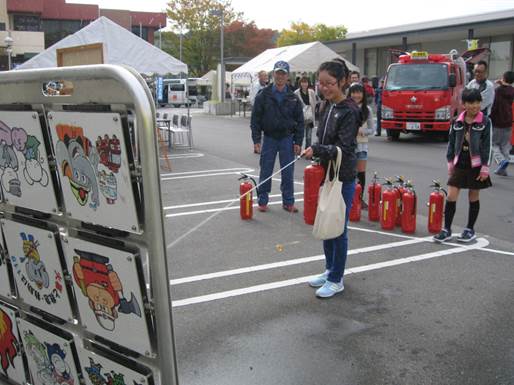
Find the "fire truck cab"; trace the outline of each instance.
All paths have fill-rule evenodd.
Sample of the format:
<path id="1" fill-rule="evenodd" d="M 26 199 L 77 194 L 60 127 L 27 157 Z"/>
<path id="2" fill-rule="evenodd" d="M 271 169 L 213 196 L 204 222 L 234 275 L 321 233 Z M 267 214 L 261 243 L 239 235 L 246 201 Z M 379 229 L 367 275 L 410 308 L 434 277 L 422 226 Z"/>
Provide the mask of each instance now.
<path id="1" fill-rule="evenodd" d="M 387 71 L 382 98 L 381 125 L 393 139 L 398 139 L 401 132 L 438 132 L 447 133 L 452 119 L 457 116 L 461 107 L 460 98 L 461 93 L 466 83 L 466 63 L 454 49 L 448 54 L 432 54 L 414 51 L 400 56 L 398 62 L 390 65 Z"/>

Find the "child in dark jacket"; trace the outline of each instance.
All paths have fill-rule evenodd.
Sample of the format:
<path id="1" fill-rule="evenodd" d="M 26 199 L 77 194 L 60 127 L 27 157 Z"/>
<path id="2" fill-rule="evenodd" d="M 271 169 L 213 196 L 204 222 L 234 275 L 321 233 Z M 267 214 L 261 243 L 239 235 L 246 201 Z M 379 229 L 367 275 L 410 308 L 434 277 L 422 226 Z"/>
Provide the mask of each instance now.
<path id="1" fill-rule="evenodd" d="M 449 135 L 449 140 L 447 152 L 448 170 L 449 175 L 448 186 L 448 195 L 445 207 L 445 227 L 440 233 L 433 237 L 434 241 L 441 243 L 452 238 L 451 227 L 455 213 L 457 200 L 461 189 L 468 189 L 469 205 L 467 226 L 456 239 L 461 242 L 469 242 L 475 239 L 474 225 L 478 217 L 480 205 L 479 200 L 479 191 L 492 186 L 489 174 L 489 167 L 491 160 L 491 120 L 480 111 L 481 93 L 475 89 L 465 89 L 462 93 L 462 100 L 465 109 L 453 123 Z"/>
<path id="2" fill-rule="evenodd" d="M 512 112 L 512 105 L 514 98 L 514 87 L 511 86 L 514 82 L 514 71 L 508 71 L 503 74 L 502 79 L 497 81 L 498 85 L 495 91 L 495 98 L 490 117 L 493 125 L 493 136 L 492 140 L 494 152 L 501 154 L 501 159 L 497 168 L 493 173 L 503 176 L 508 176 L 506 170 L 509 164 L 512 132 L 512 123 L 513 119 Z"/>

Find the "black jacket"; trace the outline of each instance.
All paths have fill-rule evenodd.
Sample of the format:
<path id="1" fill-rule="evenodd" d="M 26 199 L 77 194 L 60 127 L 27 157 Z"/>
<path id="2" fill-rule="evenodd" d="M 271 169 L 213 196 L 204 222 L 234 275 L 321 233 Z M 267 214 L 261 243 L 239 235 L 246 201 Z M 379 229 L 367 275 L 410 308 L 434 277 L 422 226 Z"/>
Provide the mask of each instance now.
<path id="1" fill-rule="evenodd" d="M 252 139 L 255 144 L 260 143 L 262 132 L 267 136 L 271 137 L 278 140 L 293 134 L 294 144 L 302 145 L 304 130 L 304 124 L 302 104 L 296 95 L 289 89 L 284 97 L 284 99 L 281 104 L 274 96 L 272 90 L 273 85 L 269 85 L 261 90 L 256 97 L 253 107 L 250 126 L 252 131 Z"/>
<path id="2" fill-rule="evenodd" d="M 360 110 L 356 104 L 350 99 L 346 99 L 338 104 L 327 105 L 325 109 L 317 131 L 318 142 L 312 146 L 314 156 L 320 158 L 326 170 L 329 160 L 337 159 L 337 151 L 336 146 L 342 150 L 342 161 L 338 179 L 343 182 L 354 182 L 356 175 L 356 154 L 355 154 L 357 143 L 356 138 L 362 119 Z"/>

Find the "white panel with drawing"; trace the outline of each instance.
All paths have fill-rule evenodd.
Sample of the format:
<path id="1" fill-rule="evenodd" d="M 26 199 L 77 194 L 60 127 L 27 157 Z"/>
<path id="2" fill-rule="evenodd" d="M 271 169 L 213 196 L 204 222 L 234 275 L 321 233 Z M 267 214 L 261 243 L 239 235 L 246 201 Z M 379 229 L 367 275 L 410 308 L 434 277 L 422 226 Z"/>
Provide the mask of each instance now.
<path id="1" fill-rule="evenodd" d="M 4 258 L 9 258 L 4 255 L 5 246 L 4 246 L 1 234 L 0 232 L 0 252 L 2 253 L 0 256 L 0 296 L 10 297 L 11 293 L 10 282 L 8 273 L 7 262 Z"/>
<path id="2" fill-rule="evenodd" d="M 130 385 L 145 385 L 149 384 L 149 376 L 138 372 L 134 370 L 137 366 L 135 363 L 127 360 L 123 365 L 94 352 L 79 348 L 78 353 L 82 372 L 85 379 L 86 385 L 105 385 L 109 384 Z"/>
<path id="3" fill-rule="evenodd" d="M 54 232 L 8 220 L 2 220 L 2 226 L 17 288 L 21 298 L 26 303 L 64 320 L 69 320 L 73 318 L 68 295 L 65 285 L 65 281 Z"/>
<path id="4" fill-rule="evenodd" d="M 67 263 L 72 271 L 73 279 L 73 286 L 77 300 L 81 321 L 87 330 L 115 343 L 143 354 L 152 351 L 149 332 L 149 328 L 144 310 L 143 296 L 141 287 L 145 284 L 140 282 L 137 265 L 138 260 L 133 253 L 104 246 L 72 237 L 68 237 L 63 245 Z"/>
<path id="5" fill-rule="evenodd" d="M 54 187 L 50 173 L 47 153 L 38 114 L 34 111 L 0 111 L 0 169 L 1 185 L 4 197 L 11 204 L 47 213 L 57 213 L 58 207 Z"/>
<path id="6" fill-rule="evenodd" d="M 54 112 L 48 114 L 51 134 L 56 156 L 58 172 L 61 181 L 66 211 L 73 218 L 86 222 L 135 233 L 140 232 L 128 160 L 127 147 L 123 134 L 120 114 L 112 113 Z"/>
<path id="7" fill-rule="evenodd" d="M 12 381 L 17 384 L 25 383 L 26 379 L 22 356 L 21 344 L 18 330 L 18 326 L 16 321 L 17 317 L 17 313 L 14 308 L 0 301 L 0 383 L 3 383 L 2 376 Z"/>
<path id="8" fill-rule="evenodd" d="M 74 362 L 71 339 L 63 336 L 57 335 L 25 319 L 20 319 L 19 328 L 22 341 L 27 358 L 29 369 L 33 380 L 32 385 L 79 385 L 80 383 L 76 367 Z"/>

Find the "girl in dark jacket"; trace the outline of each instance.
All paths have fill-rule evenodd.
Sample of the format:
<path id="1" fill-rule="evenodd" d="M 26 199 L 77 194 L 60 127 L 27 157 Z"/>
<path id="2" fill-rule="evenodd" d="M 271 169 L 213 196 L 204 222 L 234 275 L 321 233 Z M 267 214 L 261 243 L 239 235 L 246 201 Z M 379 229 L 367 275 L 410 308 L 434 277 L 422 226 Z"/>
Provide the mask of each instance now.
<path id="1" fill-rule="evenodd" d="M 477 220 L 480 206 L 479 199 L 480 190 L 490 187 L 489 166 L 491 162 L 491 120 L 480 111 L 481 95 L 477 89 L 465 89 L 462 93 L 462 101 L 465 110 L 453 123 L 450 129 L 447 156 L 449 177 L 448 182 L 448 195 L 445 207 L 445 225 L 443 230 L 433 237 L 434 241 L 441 243 L 452 238 L 451 228 L 456 208 L 456 203 L 461 189 L 468 189 L 469 205 L 467 226 L 456 240 L 462 242 L 469 242 L 475 239 L 474 225 Z"/>
<path id="2" fill-rule="evenodd" d="M 328 298 L 344 290 L 343 278 L 348 248 L 347 223 L 355 188 L 356 166 L 356 137 L 360 123 L 360 111 L 354 102 L 350 98 L 346 99 L 343 90 L 346 86 L 349 72 L 343 61 L 330 61 L 322 64 L 319 69 L 319 85 L 325 99 L 328 103 L 324 109 L 317 132 L 318 142 L 305 150 L 305 155 L 308 160 L 313 156 L 320 158 L 325 168 L 330 160 L 335 160 L 337 156 L 337 146 L 342 150 L 342 160 L 338 179 L 343 182 L 342 193 L 346 206 L 346 221 L 344 231 L 339 237 L 322 241 L 326 260 L 326 268 L 325 272 L 309 281 L 310 286 L 318 288 L 315 295 L 322 298 Z"/>

